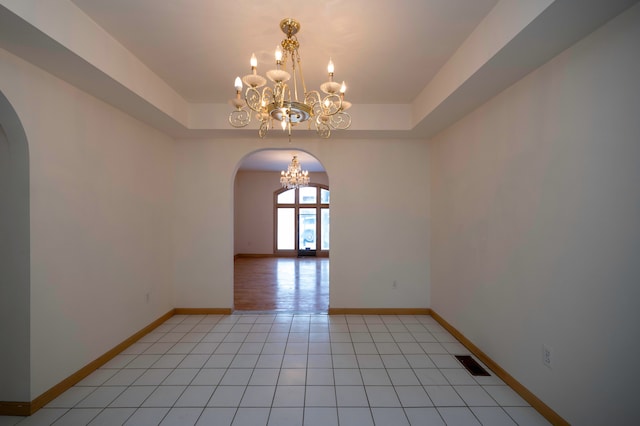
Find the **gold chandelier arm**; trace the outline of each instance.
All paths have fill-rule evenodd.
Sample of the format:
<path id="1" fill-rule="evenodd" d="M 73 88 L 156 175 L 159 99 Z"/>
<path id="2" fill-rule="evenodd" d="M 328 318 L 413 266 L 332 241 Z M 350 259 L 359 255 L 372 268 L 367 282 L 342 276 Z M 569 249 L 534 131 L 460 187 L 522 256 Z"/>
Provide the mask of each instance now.
<path id="1" fill-rule="evenodd" d="M 323 99 L 321 103 L 322 111 L 322 115 L 327 115 L 331 116 L 337 114 L 341 110 L 342 106 L 342 102 L 341 97 L 335 94 L 329 94 Z"/>
<path id="2" fill-rule="evenodd" d="M 273 93 L 273 101 L 266 104 L 268 105 L 273 103 L 276 109 L 282 108 L 287 104 L 291 104 L 291 89 L 287 84 L 283 83 L 279 83 L 274 86 Z"/>
<path id="3" fill-rule="evenodd" d="M 331 133 L 331 129 L 328 123 L 328 119 L 327 117 L 319 116 L 314 120 L 316 125 L 316 131 L 319 137 L 326 139 L 330 137 Z"/>
<path id="4" fill-rule="evenodd" d="M 273 98 L 276 108 L 281 108 L 284 100 L 284 87 L 285 87 L 284 83 L 276 83 L 273 89 Z"/>
<path id="5" fill-rule="evenodd" d="M 312 106 L 317 103 L 321 102 L 321 96 L 319 92 L 315 90 L 312 91 L 308 92 L 307 91 L 305 98 L 305 103 L 310 106 Z"/>
<path id="6" fill-rule="evenodd" d="M 258 89 L 254 87 L 248 87 L 245 93 L 245 100 L 248 106 L 252 110 L 256 112 L 260 112 L 262 108 L 262 98 L 260 93 Z"/>
<path id="7" fill-rule="evenodd" d="M 312 111 L 312 115 L 317 117 L 322 115 L 321 96 L 319 92 L 314 90 L 315 91 L 308 92 L 305 97 L 305 104 L 309 106 Z"/>
<path id="8" fill-rule="evenodd" d="M 342 111 L 330 117 L 330 124 L 331 128 L 340 130 L 344 130 L 350 127 L 351 123 L 351 118 L 349 114 Z"/>
<path id="9" fill-rule="evenodd" d="M 262 105 L 263 111 L 266 111 L 266 106 L 274 102 L 275 101 L 275 97 L 273 89 L 269 87 L 265 87 L 263 90 L 262 95 L 262 100 L 264 105 Z"/>
<path id="10" fill-rule="evenodd" d="M 229 123 L 234 127 L 238 128 L 247 126 L 251 118 L 251 114 L 247 110 L 243 109 L 238 109 L 231 112 L 229 116 Z"/>
<path id="11" fill-rule="evenodd" d="M 267 133 L 269 127 L 268 120 L 265 120 L 261 122 L 259 130 L 259 134 L 260 138 L 264 138 Z"/>

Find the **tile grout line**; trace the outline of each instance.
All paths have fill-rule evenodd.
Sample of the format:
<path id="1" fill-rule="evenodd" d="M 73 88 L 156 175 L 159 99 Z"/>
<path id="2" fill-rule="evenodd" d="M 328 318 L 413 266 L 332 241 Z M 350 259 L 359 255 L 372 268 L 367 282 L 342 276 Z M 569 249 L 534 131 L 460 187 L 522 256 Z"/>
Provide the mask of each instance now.
<path id="1" fill-rule="evenodd" d="M 213 397 L 217 388 L 222 385 L 222 381 L 228 372 L 236 368 L 246 368 L 240 364 L 236 367 L 232 367 L 233 363 L 237 360 L 239 355 L 242 355 L 243 347 L 246 343 L 260 343 L 261 347 L 259 353 L 248 353 L 245 355 L 255 355 L 256 357 L 255 362 L 252 363 L 251 373 L 246 384 L 243 385 L 244 389 L 236 407 L 230 407 L 235 409 L 232 421 L 234 421 L 240 410 L 242 401 L 245 396 L 251 380 L 258 369 L 257 364 L 264 353 L 266 344 L 269 339 L 269 334 L 273 332 L 281 333 L 281 330 L 273 328 L 275 324 L 284 324 L 280 322 L 276 323 L 276 317 L 270 323 L 270 330 L 265 337 L 263 341 L 258 342 L 254 341 L 251 335 L 253 327 L 258 324 L 259 315 L 252 319 L 252 322 L 246 324 L 250 325 L 246 332 L 240 331 L 245 334 L 240 342 L 225 342 L 224 340 L 232 333 L 234 333 L 233 328 L 238 325 L 246 323 L 239 322 L 239 318 L 235 318 L 233 322 L 226 321 L 225 324 L 222 324 L 220 319 L 214 323 L 206 324 L 210 326 L 206 332 L 200 331 L 193 331 L 197 329 L 201 331 L 204 327 L 197 328 L 200 325 L 206 325 L 202 323 L 208 317 L 206 316 L 201 317 L 198 322 L 193 323 L 187 331 L 180 333 L 184 333 L 176 342 L 161 342 L 162 339 L 171 333 L 178 333 L 173 331 L 181 325 L 188 325 L 184 323 L 186 322 L 188 317 L 186 316 L 176 323 L 171 323 L 172 327 L 165 331 L 153 342 L 143 342 L 145 343 L 149 343 L 149 347 L 142 349 L 136 348 L 134 353 L 122 353 L 119 355 L 124 355 L 123 362 L 117 368 L 113 368 L 116 372 L 111 376 L 108 377 L 97 386 L 89 386 L 96 388 L 80 399 L 64 409 L 62 413 L 53 421 L 58 422 L 71 411 L 75 409 L 87 408 L 88 409 L 96 409 L 97 411 L 90 421 L 93 421 L 111 408 L 133 408 L 134 410 L 125 420 L 125 422 L 131 419 L 139 409 L 144 408 L 143 405 L 151 396 L 156 390 L 162 386 L 171 386 L 169 385 L 163 385 L 164 381 L 177 370 L 182 370 L 179 366 L 187 360 L 191 360 L 190 355 L 208 355 L 204 361 L 197 368 L 193 368 L 196 372 L 188 381 L 187 385 L 180 385 L 176 384 L 175 386 L 183 386 L 185 387 L 169 406 L 158 408 L 166 408 L 167 410 L 162 419 L 165 420 L 171 411 L 176 408 L 192 408 L 201 409 L 195 421 L 199 421 L 208 407 L 208 405 Z M 362 375 L 362 369 L 367 367 L 362 364 L 362 360 L 358 358 L 358 355 L 368 355 L 366 347 L 363 353 L 357 354 L 356 343 L 372 343 L 372 348 L 376 351 L 371 355 L 376 355 L 380 358 L 382 365 L 381 369 L 384 369 L 386 376 L 394 390 L 394 394 L 400 403 L 399 408 L 403 410 L 404 416 L 408 422 L 409 420 L 407 409 L 412 407 L 409 406 L 405 407 L 402 402 L 398 393 L 397 386 L 404 386 L 400 382 L 396 385 L 392 379 L 389 369 L 382 358 L 383 355 L 402 355 L 402 358 L 408 367 L 407 367 L 418 380 L 419 384 L 419 387 L 423 388 L 432 405 L 430 407 L 435 409 L 435 411 L 439 414 L 440 418 L 444 419 L 440 410 L 441 408 L 445 408 L 447 406 L 436 406 L 431 399 L 425 388 L 426 384 L 423 384 L 416 372 L 417 367 L 412 364 L 408 356 L 412 354 L 405 351 L 400 344 L 403 343 L 416 343 L 421 348 L 422 352 L 417 355 L 423 355 L 427 357 L 433 365 L 433 369 L 436 370 L 442 374 L 443 370 L 459 370 L 466 371 L 461 368 L 449 367 L 445 364 L 442 368 L 430 357 L 434 353 L 430 353 L 420 344 L 426 342 L 419 342 L 417 337 L 413 334 L 422 331 L 416 331 L 417 327 L 407 327 L 408 324 L 419 324 L 427 332 L 434 336 L 436 343 L 440 344 L 445 352 L 441 354 L 437 353 L 435 355 L 446 355 L 451 358 L 454 355 L 455 349 L 451 349 L 449 344 L 446 346 L 442 343 L 457 343 L 446 341 L 451 338 L 447 336 L 438 336 L 433 333 L 445 334 L 446 330 L 442 333 L 431 329 L 426 325 L 434 325 L 426 321 L 408 322 L 409 323 L 402 322 L 402 319 L 394 317 L 396 319 L 400 320 L 407 332 L 413 340 L 413 342 L 403 342 L 398 339 L 397 333 L 403 333 L 406 331 L 398 331 L 397 327 L 392 327 L 397 331 L 392 331 L 389 326 L 390 322 L 386 322 L 378 316 L 374 317 L 370 316 L 355 316 L 351 317 L 345 317 L 345 322 L 336 322 L 335 325 L 339 325 L 340 327 L 331 328 L 331 321 L 323 322 L 326 326 L 326 332 L 328 335 L 328 342 L 316 342 L 319 343 L 328 343 L 330 364 L 333 375 L 333 395 L 335 399 L 335 406 L 332 406 L 336 413 L 338 424 L 340 424 L 340 409 L 341 407 L 338 402 L 337 386 L 335 379 L 336 371 L 341 369 L 339 368 L 335 368 L 333 355 L 334 344 L 344 343 L 340 341 L 333 341 L 332 337 L 332 333 L 347 333 L 349 338 L 348 344 L 353 352 L 353 356 L 355 360 L 355 365 L 358 371 L 359 376 L 363 386 L 369 407 L 369 413 L 372 419 L 375 419 L 373 412 L 373 408 L 377 408 L 371 406 L 371 401 L 369 400 L 369 396 L 366 392 L 366 386 L 364 383 L 364 378 Z M 204 407 L 177 406 L 176 404 L 185 393 L 190 386 L 198 386 L 193 384 L 199 374 L 205 370 L 208 362 L 216 355 L 215 352 L 223 343 L 238 343 L 238 345 L 234 352 L 228 355 L 232 355 L 232 357 L 227 365 L 224 369 L 224 371 L 217 385 L 213 386 L 213 391 Z M 476 414 L 473 409 L 479 407 L 496 407 L 508 418 L 515 422 L 515 420 L 510 413 L 505 410 L 505 407 L 530 407 L 530 405 L 522 405 L 515 403 L 509 403 L 509 405 L 503 405 L 491 394 L 487 390 L 488 387 L 497 386 L 505 387 L 510 389 L 509 385 L 497 383 L 481 383 L 472 376 L 473 383 L 464 383 L 454 384 L 458 382 L 448 375 L 443 375 L 445 382 L 441 386 L 446 386 L 451 388 L 464 405 L 459 406 L 467 409 L 473 417 L 480 421 L 480 418 Z M 300 343 L 297 336 L 293 336 L 294 333 L 304 333 L 306 336 L 304 348 L 306 349 L 304 354 L 305 362 L 305 394 L 303 399 L 302 410 L 303 420 L 307 408 L 311 408 L 306 406 L 307 388 L 309 386 L 315 386 L 309 384 L 308 380 L 309 378 L 309 371 L 312 367 L 309 365 L 311 352 L 311 340 L 312 328 L 315 334 L 320 329 L 317 327 L 312 327 L 314 324 L 311 315 L 293 315 L 288 317 L 288 321 L 286 321 L 287 326 L 286 339 L 284 346 L 279 364 L 278 373 L 274 387 L 274 393 L 271 399 L 271 407 L 264 407 L 269 409 L 267 417 L 267 422 L 270 418 L 274 407 L 275 398 L 279 380 L 280 374 L 285 365 L 285 361 L 287 360 L 287 355 L 301 355 L 296 353 L 297 349 L 293 350 L 293 354 L 287 354 L 288 348 L 290 343 Z M 127 407 L 111 407 L 112 404 L 125 393 L 129 390 L 137 386 L 148 386 L 143 384 L 138 385 L 134 384 L 143 377 L 148 372 L 152 371 L 155 364 L 159 362 L 166 355 L 183 355 L 181 361 L 177 363 L 175 367 L 167 369 L 172 371 L 168 375 L 157 384 L 149 385 L 150 387 L 153 386 L 154 390 L 139 404 L 137 406 Z M 109 403 L 99 404 L 101 407 L 78 407 L 78 406 L 102 387 L 106 388 L 113 387 L 118 387 L 121 386 L 123 389 L 115 395 Z M 496 404 L 494 405 L 469 405 L 473 402 L 467 402 L 460 392 L 465 386 L 472 387 L 470 386 L 476 387 L 487 393 L 490 400 Z M 212 344 L 211 354 L 206 353 L 198 354 L 192 352 L 197 349 L 199 344 L 205 341 L 207 334 L 214 333 L 214 332 L 219 333 L 223 330 L 217 331 L 215 330 L 218 325 L 224 325 L 226 324 L 228 329 L 224 333 L 224 337 L 218 342 L 206 342 L 209 343 L 216 343 L 214 348 Z M 123 377 L 127 376 L 127 370 L 133 371 L 134 369 L 133 363 L 137 361 L 146 366 L 138 368 L 136 366 L 135 369 L 144 370 L 137 376 L 132 372 L 128 373 L 136 378 L 131 379 L 127 378 L 128 379 L 122 383 L 128 383 L 125 385 L 118 385 L 118 380 L 114 380 L 113 385 L 107 385 L 105 384 L 119 375 L 117 374 L 122 374 Z M 150 353 L 148 354 L 145 352 L 150 348 L 157 343 L 172 343 L 172 345 L 163 350 L 163 353 L 157 354 Z M 371 341 L 360 341 L 354 342 L 353 333 L 362 333 L 360 325 L 365 325 L 367 332 L 367 337 Z M 378 344 L 382 344 L 383 343 L 393 343 L 398 351 L 396 354 L 395 349 L 391 347 L 387 348 L 395 352 L 387 354 L 380 353 L 380 348 Z M 194 343 L 190 348 L 188 344 L 183 346 L 189 349 L 180 349 L 181 351 L 185 351 L 185 353 L 179 353 L 169 354 L 169 351 L 181 343 Z M 141 360 L 143 356 L 151 356 L 153 355 L 159 355 L 158 359 L 148 364 L 143 363 Z M 374 339 L 375 335 L 372 333 L 384 333 L 389 334 L 391 341 L 387 342 L 384 342 L 385 336 L 377 336 L 383 340 L 378 340 Z M 302 322 L 298 320 L 303 318 L 305 319 L 304 331 L 301 331 Z M 193 335 L 189 335 L 193 333 L 201 333 L 201 336 Z M 377 327 L 377 325 L 383 325 L 385 332 L 382 327 Z M 185 369 L 189 368 L 187 363 L 184 368 Z M 109 370 L 112 368 L 102 368 L 105 370 Z M 85 387 L 77 385 L 73 387 Z M 435 384 L 430 386 L 440 386 Z M 144 343 L 139 341 L 135 343 Z M 275 344 L 280 342 L 271 342 Z M 343 407 L 347 409 L 352 407 Z M 197 339 L 192 342 L 188 340 L 193 340 Z M 230 316 L 226 316 L 226 318 L 230 318 Z M 349 321 L 349 319 L 353 319 L 353 321 Z M 131 359 L 127 359 L 130 355 Z M 56 407 L 48 407 L 52 409 Z M 297 339 L 291 340 L 294 337 Z M 221 317 L 225 319 L 225 316 Z M 343 355 L 349 355 L 348 353 Z M 441 362 L 440 365 L 444 365 Z M 159 369 L 160 367 L 154 367 Z M 316 368 L 322 368 L 321 366 Z M 410 384 L 405 386 L 411 386 Z M 252 406 L 247 408 L 253 408 Z"/>

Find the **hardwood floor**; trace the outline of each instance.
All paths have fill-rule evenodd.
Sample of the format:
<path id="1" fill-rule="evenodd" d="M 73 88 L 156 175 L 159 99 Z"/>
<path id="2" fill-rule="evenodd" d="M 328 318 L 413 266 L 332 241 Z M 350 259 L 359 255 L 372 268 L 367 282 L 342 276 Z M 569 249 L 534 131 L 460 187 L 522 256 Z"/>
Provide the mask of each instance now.
<path id="1" fill-rule="evenodd" d="M 235 260 L 234 277 L 234 310 L 239 311 L 263 311 L 309 313 L 327 313 L 329 304 L 329 258 L 308 258 L 239 258 Z"/>

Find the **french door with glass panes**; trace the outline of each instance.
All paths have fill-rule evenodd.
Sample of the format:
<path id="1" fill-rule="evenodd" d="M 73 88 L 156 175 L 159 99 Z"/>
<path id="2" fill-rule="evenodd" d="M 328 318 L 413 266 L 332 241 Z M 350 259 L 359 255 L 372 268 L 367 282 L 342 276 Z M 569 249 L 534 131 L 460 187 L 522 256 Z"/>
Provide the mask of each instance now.
<path id="1" fill-rule="evenodd" d="M 275 192 L 274 196 L 275 214 L 275 253 L 281 255 L 307 255 L 328 256 L 330 246 L 329 242 L 330 214 L 329 204 L 330 200 L 330 192 L 327 186 L 311 184 L 309 186 L 289 190 L 283 189 Z"/>

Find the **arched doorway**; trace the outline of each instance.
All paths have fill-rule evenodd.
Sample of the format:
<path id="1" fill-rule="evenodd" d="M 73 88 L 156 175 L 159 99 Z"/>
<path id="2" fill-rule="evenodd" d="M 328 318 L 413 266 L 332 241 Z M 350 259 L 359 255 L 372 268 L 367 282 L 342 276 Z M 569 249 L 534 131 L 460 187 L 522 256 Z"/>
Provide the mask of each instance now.
<path id="1" fill-rule="evenodd" d="M 329 188 L 328 175 L 318 160 L 309 154 L 298 150 L 278 150 L 272 149 L 253 152 L 244 157 L 239 166 L 234 183 L 234 310 L 241 311 L 327 313 L 329 300 L 329 267 L 328 246 L 322 246 L 323 250 L 305 250 L 302 256 L 295 243 L 293 250 L 278 250 L 277 231 L 279 224 L 277 202 L 277 195 L 283 192 L 280 182 L 280 171 L 286 170 L 294 154 L 298 156 L 303 169 L 308 170 L 311 180 L 308 191 L 322 191 L 322 195 L 328 194 Z M 321 219 L 325 220 L 328 242 L 328 199 L 321 205 L 319 194 L 314 206 L 317 210 L 317 227 Z M 297 216 L 292 223 L 308 225 L 308 216 L 302 223 Z M 308 206 L 297 213 L 308 213 Z M 323 212 L 327 217 L 322 219 Z"/>
<path id="2" fill-rule="evenodd" d="M 0 91 L 0 271 L 0 341 L 4 343 L 0 355 L 0 401 L 30 401 L 30 221 L 29 208 L 29 169 L 28 148 L 26 135 L 17 114 L 5 96 Z"/>

